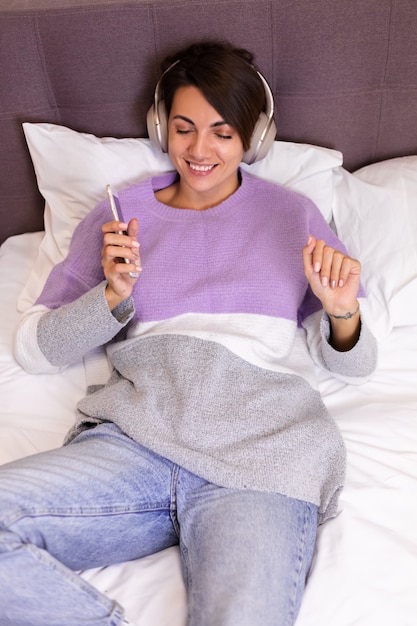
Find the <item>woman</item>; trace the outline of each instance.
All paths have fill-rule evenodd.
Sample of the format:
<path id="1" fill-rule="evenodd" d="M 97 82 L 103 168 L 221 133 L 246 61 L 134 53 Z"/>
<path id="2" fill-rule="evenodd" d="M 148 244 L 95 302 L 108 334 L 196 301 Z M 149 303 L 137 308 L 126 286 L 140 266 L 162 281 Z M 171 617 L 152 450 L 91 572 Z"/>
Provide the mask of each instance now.
<path id="1" fill-rule="evenodd" d="M 108 201 L 103 201 L 77 227 L 67 259 L 53 270 L 38 301 L 22 321 L 16 337 L 16 358 L 29 372 L 54 371 L 104 345 L 112 370 L 106 384 L 94 384 L 77 408 L 77 419 L 64 447 L 4 466 L 0 472 L 0 567 L 2 624 L 120 625 L 124 610 L 81 580 L 74 571 L 134 559 L 179 543 L 188 598 L 188 626 L 289 625 L 296 619 L 313 554 L 317 525 L 335 514 L 344 476 L 345 454 L 343 442 L 318 393 L 306 338 L 317 363 L 351 381 L 368 376 L 375 367 L 375 342 L 361 318 L 359 307 L 360 263 L 349 257 L 310 200 L 254 177 L 238 169 L 242 159 L 258 158 L 259 136 L 273 132 L 268 113 L 268 91 L 248 52 L 227 45 L 207 42 L 184 50 L 167 61 L 149 118 L 150 135 L 170 157 L 177 173 L 156 177 L 121 192 L 122 222 L 112 219 Z"/>

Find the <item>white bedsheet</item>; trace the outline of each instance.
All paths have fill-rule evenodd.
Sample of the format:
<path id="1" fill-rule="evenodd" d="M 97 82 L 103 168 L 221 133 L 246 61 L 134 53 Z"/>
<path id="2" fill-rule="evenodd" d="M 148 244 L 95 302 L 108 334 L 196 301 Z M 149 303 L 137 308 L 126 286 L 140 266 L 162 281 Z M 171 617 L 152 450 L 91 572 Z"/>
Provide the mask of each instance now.
<path id="1" fill-rule="evenodd" d="M 347 483 L 341 497 L 339 515 L 321 527 L 314 561 L 297 626 L 417 626 L 417 326 L 395 329 L 381 345 L 379 367 L 371 381 L 359 387 L 348 387 L 323 375 L 320 384 L 326 403 L 344 435 L 348 450 Z M 42 237 L 41 232 L 11 238 L 0 248 L 0 290 L 2 301 L 2 318 L 0 334 L 0 463 L 60 445 L 63 437 L 72 422 L 75 402 L 84 394 L 84 370 L 82 364 L 70 368 L 60 375 L 27 375 L 14 361 L 11 350 L 13 331 L 17 321 L 16 301 L 30 270 Z M 178 550 L 172 548 L 153 556 L 132 562 L 82 573 L 90 582 L 125 606 L 128 618 L 137 626 L 185 626 L 185 589 L 182 583 Z"/>

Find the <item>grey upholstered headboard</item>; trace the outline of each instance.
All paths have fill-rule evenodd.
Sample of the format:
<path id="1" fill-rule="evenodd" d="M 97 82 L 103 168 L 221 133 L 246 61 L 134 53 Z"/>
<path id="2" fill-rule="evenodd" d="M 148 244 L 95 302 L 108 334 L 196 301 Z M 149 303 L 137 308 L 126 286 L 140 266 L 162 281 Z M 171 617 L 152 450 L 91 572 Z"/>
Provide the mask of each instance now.
<path id="1" fill-rule="evenodd" d="M 103 136 L 146 136 L 145 116 L 158 75 L 158 63 L 167 53 L 190 41 L 203 38 L 227 39 L 254 51 L 259 66 L 274 91 L 279 138 L 336 148 L 344 153 L 346 167 L 352 170 L 362 165 L 395 156 L 417 153 L 417 0 L 192 0 L 2 0 L 0 10 L 0 134 L 1 138 L 0 195 L 0 242 L 10 235 L 42 228 L 43 201 L 39 194 L 21 126 L 22 121 L 51 122 Z"/>

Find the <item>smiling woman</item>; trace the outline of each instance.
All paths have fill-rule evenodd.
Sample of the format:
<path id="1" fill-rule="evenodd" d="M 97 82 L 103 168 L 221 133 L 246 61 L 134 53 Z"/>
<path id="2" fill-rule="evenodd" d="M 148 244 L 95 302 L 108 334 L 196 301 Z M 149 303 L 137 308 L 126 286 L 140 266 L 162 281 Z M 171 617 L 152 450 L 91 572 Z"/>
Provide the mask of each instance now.
<path id="1" fill-rule="evenodd" d="M 360 263 L 349 256 L 310 199 L 256 177 L 240 168 L 241 161 L 252 162 L 265 156 L 275 137 L 272 97 L 249 52 L 223 44 L 206 42 L 179 52 L 166 62 L 147 120 L 151 140 L 170 156 L 176 171 L 147 179 L 119 192 L 121 220 L 114 219 L 107 199 L 96 206 L 76 227 L 66 260 L 54 267 L 37 302 L 21 319 L 16 335 L 16 358 L 30 373 L 55 372 L 91 352 L 100 371 L 99 348 L 111 363 L 111 378 L 93 386 L 77 406 L 77 421 L 67 436 L 64 447 L 0 467 L 0 575 L 4 600 L 0 604 L 0 624 L 6 622 L 13 607 L 19 606 L 19 623 L 37 626 L 58 622 L 70 626 L 124 624 L 124 608 L 90 587 L 75 571 L 142 557 L 179 544 L 188 599 L 188 626 L 291 626 L 297 617 L 314 551 L 317 525 L 336 515 L 338 498 L 344 480 L 345 452 L 343 441 L 317 390 L 315 363 L 348 383 L 365 380 L 376 368 L 376 343 L 362 318 L 357 299 L 360 295 Z M 134 277 L 131 262 L 140 273 Z"/>
<path id="2" fill-rule="evenodd" d="M 161 202 L 179 208 L 200 210 L 214 207 L 235 192 L 239 185 L 238 166 L 249 150 L 251 162 L 265 156 L 275 136 L 276 130 L 272 114 L 273 110 L 272 97 L 268 86 L 253 64 L 253 55 L 246 50 L 212 42 L 204 42 L 190 47 L 164 62 L 165 70 L 157 86 L 155 98 L 154 113 L 158 119 L 167 120 L 163 138 L 160 124 L 157 144 L 168 153 L 179 175 L 179 180 L 169 187 L 159 191 L 156 195 Z M 153 128 L 154 119 L 151 114 L 148 118 L 148 128 L 151 139 L 157 136 Z M 263 112 L 268 107 L 268 114 Z"/>
<path id="3" fill-rule="evenodd" d="M 174 207 L 200 210 L 209 208 L 219 204 L 236 191 L 239 185 L 238 169 L 244 153 L 242 141 L 236 130 L 219 117 L 218 113 L 209 103 L 203 94 L 197 87 L 187 86 L 178 89 L 175 93 L 168 121 L 168 152 L 171 160 L 179 175 L 179 180 L 171 186 L 157 192 L 156 196 L 159 201 Z"/>

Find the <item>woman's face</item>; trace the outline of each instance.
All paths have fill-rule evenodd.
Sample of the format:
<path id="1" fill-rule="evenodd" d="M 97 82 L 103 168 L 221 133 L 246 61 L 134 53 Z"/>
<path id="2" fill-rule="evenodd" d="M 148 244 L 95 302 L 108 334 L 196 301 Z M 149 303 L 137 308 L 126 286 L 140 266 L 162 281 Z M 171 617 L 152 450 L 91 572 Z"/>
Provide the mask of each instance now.
<path id="1" fill-rule="evenodd" d="M 242 142 L 237 132 L 223 120 L 219 114 L 208 102 L 200 90 L 192 85 L 176 89 L 168 122 L 168 152 L 173 164 L 180 175 L 179 191 L 182 199 L 187 200 L 197 209 L 202 209 L 217 205 L 235 192 L 239 185 L 238 168 L 244 153 Z"/>

